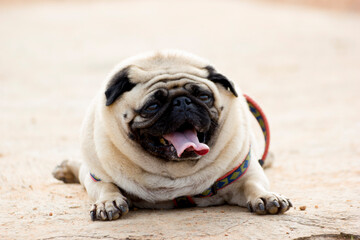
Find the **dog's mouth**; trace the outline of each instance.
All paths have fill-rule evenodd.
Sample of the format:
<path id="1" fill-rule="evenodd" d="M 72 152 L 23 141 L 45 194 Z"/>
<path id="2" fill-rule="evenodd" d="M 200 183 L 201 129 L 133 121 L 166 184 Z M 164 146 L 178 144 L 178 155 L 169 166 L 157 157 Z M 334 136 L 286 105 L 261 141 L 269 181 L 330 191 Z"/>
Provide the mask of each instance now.
<path id="1" fill-rule="evenodd" d="M 208 132 L 201 132 L 196 130 L 192 125 L 188 124 L 184 124 L 173 132 L 167 133 L 162 136 L 143 136 L 142 138 L 141 145 L 149 152 L 159 157 L 165 158 L 167 160 L 196 160 L 205 155 L 209 153 L 210 148 L 207 144 L 209 136 Z"/>
<path id="2" fill-rule="evenodd" d="M 184 152 L 194 152 L 198 155 L 202 156 L 207 154 L 210 150 L 209 146 L 204 143 L 200 143 L 199 136 L 203 139 L 203 133 L 198 134 L 196 130 L 194 128 L 192 129 L 188 129 L 176 131 L 168 134 L 165 134 L 161 140 L 164 139 L 162 142 L 169 145 L 170 144 L 175 148 L 177 156 L 181 157 Z"/>

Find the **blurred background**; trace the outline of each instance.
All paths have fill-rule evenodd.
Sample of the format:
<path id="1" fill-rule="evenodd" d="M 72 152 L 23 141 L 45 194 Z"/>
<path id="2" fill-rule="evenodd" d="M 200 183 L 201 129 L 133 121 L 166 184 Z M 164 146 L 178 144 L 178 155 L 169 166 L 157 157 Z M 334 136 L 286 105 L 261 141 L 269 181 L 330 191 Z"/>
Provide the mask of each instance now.
<path id="1" fill-rule="evenodd" d="M 3 139 L 0 151 L 6 152 L 15 144 L 29 149 L 42 148 L 49 150 L 47 145 L 57 146 L 64 157 L 73 154 L 73 148 L 65 146 L 77 144 L 77 132 L 89 101 L 94 95 L 107 73 L 122 59 L 145 51 L 168 48 L 182 49 L 208 59 L 225 75 L 239 84 L 243 90 L 263 103 L 273 117 L 279 116 L 280 120 L 273 123 L 283 127 L 290 122 L 284 119 L 300 121 L 302 128 L 293 129 L 301 139 L 306 127 L 310 134 L 316 120 L 324 130 L 329 118 L 338 118 L 345 125 L 347 110 L 337 100 L 342 93 L 347 102 L 355 102 L 355 86 L 359 86 L 359 32 L 360 0 L 279 0 L 175 1 L 124 0 L 120 1 L 59 1 L 8 1 L 0 0 L 0 36 L 1 127 Z M 330 108 L 338 105 L 339 109 L 333 112 Z M 307 111 L 301 113 L 301 106 Z M 18 141 L 20 135 L 23 141 Z"/>
<path id="2" fill-rule="evenodd" d="M 272 134 L 271 150 L 276 156 L 275 166 L 267 171 L 272 184 L 272 189 L 290 197 L 296 205 L 307 205 L 306 225 L 298 225 L 298 231 L 290 229 L 289 224 L 297 225 L 293 217 L 290 222 L 283 221 L 275 228 L 262 224 L 265 230 L 252 232 L 264 240 L 263 233 L 279 234 L 273 239 L 285 239 L 280 235 L 287 231 L 294 237 L 309 233 L 316 224 L 310 221 L 326 222 L 326 228 L 319 228 L 321 232 L 347 230 L 354 232 L 359 221 L 360 197 L 360 139 L 358 135 L 360 131 L 360 0 L 183 0 L 108 0 L 102 1 L 72 0 L 0 0 L 0 170 L 1 193 L 0 215 L 8 217 L 0 222 L 7 235 L 37 233 L 33 221 L 44 227 L 41 231 L 56 235 L 55 229 L 71 227 L 76 232 L 85 230 L 69 223 L 81 223 L 87 216 L 88 199 L 77 186 L 65 186 L 52 179 L 51 172 L 55 165 L 65 159 L 81 159 L 79 141 L 79 130 L 88 105 L 108 73 L 117 63 L 127 57 L 149 50 L 172 48 L 188 51 L 210 60 L 218 71 L 237 83 L 240 88 L 255 99 L 262 107 L 269 118 Z M 215 234 L 221 231 L 223 225 L 212 226 L 208 217 L 200 220 L 205 224 L 192 229 L 201 235 L 206 224 L 213 227 L 207 231 Z M 51 222 L 49 211 L 63 220 L 58 226 L 45 227 Z M 186 231 L 178 232 L 180 223 L 174 225 L 170 235 L 188 237 Z M 346 222 L 331 219 L 333 215 L 346 217 Z M 234 222 L 240 221 L 238 217 L 230 214 L 227 219 Z M 81 207 L 68 209 L 69 203 Z M 249 218 L 251 223 L 257 223 L 258 219 Z M 15 225 L 16 221 L 23 221 L 24 225 Z M 75 197 L 67 197 L 70 191 Z M 152 225 L 161 229 L 161 225 Z M 90 233 L 95 229 L 86 229 Z M 138 213 L 137 218 L 144 216 Z"/>

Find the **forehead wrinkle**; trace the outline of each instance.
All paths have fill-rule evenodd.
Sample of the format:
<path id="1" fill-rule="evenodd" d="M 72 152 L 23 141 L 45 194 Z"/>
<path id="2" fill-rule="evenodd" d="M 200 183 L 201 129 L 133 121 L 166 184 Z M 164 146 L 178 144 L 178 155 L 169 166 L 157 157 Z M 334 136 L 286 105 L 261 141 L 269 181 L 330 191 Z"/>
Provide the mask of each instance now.
<path id="1" fill-rule="evenodd" d="M 147 89 L 151 90 L 155 87 L 163 87 L 170 88 L 176 85 L 183 85 L 190 82 L 197 83 L 202 83 L 209 87 L 207 83 L 208 79 L 186 73 L 178 73 L 176 74 L 164 74 L 156 76 L 148 81 L 144 84 Z"/>
<path id="2" fill-rule="evenodd" d="M 144 83 L 156 78 L 160 76 L 164 76 L 165 75 L 169 77 L 172 76 L 184 75 L 185 76 L 195 76 L 201 78 L 207 78 L 210 72 L 205 68 L 200 68 L 195 66 L 191 66 L 187 64 L 183 65 L 172 66 L 172 65 L 167 66 L 158 64 L 154 66 L 152 62 L 145 64 L 136 64 L 134 63 L 128 66 L 129 70 L 128 74 L 131 79 L 136 83 Z"/>
<path id="3" fill-rule="evenodd" d="M 157 81 L 153 83 L 149 86 L 149 91 L 152 91 L 160 88 L 164 88 L 169 90 L 170 89 L 176 86 L 180 87 L 190 82 L 195 82 L 193 81 L 189 81 L 189 79 L 185 78 L 177 78 L 175 79 L 165 79 Z"/>

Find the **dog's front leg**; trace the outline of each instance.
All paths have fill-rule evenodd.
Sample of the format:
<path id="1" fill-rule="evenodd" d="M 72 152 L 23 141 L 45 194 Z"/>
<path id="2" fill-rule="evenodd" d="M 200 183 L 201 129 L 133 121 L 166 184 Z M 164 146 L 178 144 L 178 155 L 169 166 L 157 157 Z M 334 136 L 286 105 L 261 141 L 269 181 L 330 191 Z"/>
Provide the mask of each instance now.
<path id="1" fill-rule="evenodd" d="M 83 164 L 80 170 L 80 181 L 86 189 L 90 198 L 95 201 L 90 210 L 90 215 L 92 220 L 113 220 L 117 219 L 129 212 L 129 203 L 126 197 L 121 194 L 120 190 L 117 186 L 112 183 L 100 181 L 96 182 L 91 179 L 88 168 Z"/>
<path id="2" fill-rule="evenodd" d="M 242 185 L 242 189 L 246 200 L 248 209 L 252 212 L 259 214 L 277 214 L 286 212 L 292 205 L 290 200 L 276 193 L 268 191 L 269 185 L 267 178 L 264 173 L 263 169 L 261 167 L 257 162 L 253 161 L 244 177 Z"/>

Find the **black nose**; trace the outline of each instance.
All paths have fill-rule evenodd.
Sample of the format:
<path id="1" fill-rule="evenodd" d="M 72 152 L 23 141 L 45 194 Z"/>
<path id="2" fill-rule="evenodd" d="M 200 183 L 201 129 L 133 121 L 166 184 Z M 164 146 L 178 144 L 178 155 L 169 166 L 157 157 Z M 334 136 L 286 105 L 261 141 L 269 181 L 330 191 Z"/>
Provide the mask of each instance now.
<path id="1" fill-rule="evenodd" d="M 179 96 L 181 97 L 177 97 L 173 100 L 173 104 L 174 108 L 176 108 L 184 110 L 191 104 L 192 104 L 192 102 L 190 98 L 183 96 Z"/>

